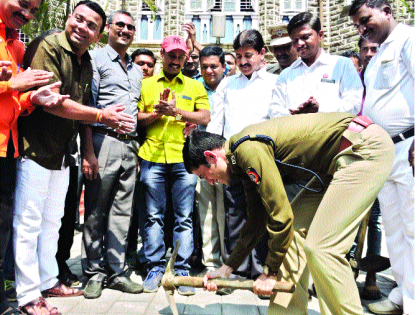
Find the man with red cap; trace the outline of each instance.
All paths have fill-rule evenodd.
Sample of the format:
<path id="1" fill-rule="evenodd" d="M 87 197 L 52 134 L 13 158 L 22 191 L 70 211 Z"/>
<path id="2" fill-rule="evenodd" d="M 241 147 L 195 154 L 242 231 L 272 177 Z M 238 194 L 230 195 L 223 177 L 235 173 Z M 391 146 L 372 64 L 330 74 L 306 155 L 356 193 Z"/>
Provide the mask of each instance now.
<path id="1" fill-rule="evenodd" d="M 192 214 L 196 182 L 196 177 L 185 170 L 182 154 L 182 150 L 185 139 L 183 135 L 183 130 L 187 122 L 199 125 L 207 125 L 210 120 L 208 97 L 203 85 L 199 82 L 184 76 L 181 71 L 187 58 L 187 47 L 185 42 L 180 36 L 169 36 L 164 39 L 160 53 L 162 61 L 162 69 L 160 73 L 144 81 L 139 102 L 138 125 L 146 127 L 146 139 L 139 151 L 141 172 L 140 179 L 144 196 L 142 208 L 146 210 L 144 247 L 144 251 L 147 263 L 148 274 L 143 284 L 145 292 L 156 292 L 160 281 L 163 275 L 166 263 L 165 258 L 164 228 L 163 224 L 166 205 L 166 200 L 172 199 L 174 215 L 173 244 L 180 238 L 181 244 L 175 264 L 175 271 L 178 276 L 187 276 L 190 268 L 189 259 L 193 251 Z M 179 287 L 178 292 L 182 295 L 191 295 L 195 293 L 194 288 L 186 287 Z M 171 195 L 167 199 L 167 190 Z"/>

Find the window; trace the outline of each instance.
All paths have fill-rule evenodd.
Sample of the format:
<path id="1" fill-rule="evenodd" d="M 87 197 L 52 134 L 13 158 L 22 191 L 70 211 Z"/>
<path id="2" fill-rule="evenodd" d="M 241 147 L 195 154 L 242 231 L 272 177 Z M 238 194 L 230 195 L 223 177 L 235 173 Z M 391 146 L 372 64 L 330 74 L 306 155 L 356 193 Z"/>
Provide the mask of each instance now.
<path id="1" fill-rule="evenodd" d="M 291 12 L 302 12 L 306 10 L 306 0 L 282 0 L 282 11 Z"/>
<path id="2" fill-rule="evenodd" d="M 190 9 L 193 10 L 197 10 L 202 9 L 202 1 L 200 0 L 190 0 Z"/>
<path id="3" fill-rule="evenodd" d="M 240 3 L 240 11 L 243 12 L 253 12 L 254 10 L 252 5 L 251 0 L 241 0 Z"/>
<path id="4" fill-rule="evenodd" d="M 234 0 L 225 0 L 224 3 L 224 11 L 227 12 L 232 12 L 236 11 L 236 1 Z"/>

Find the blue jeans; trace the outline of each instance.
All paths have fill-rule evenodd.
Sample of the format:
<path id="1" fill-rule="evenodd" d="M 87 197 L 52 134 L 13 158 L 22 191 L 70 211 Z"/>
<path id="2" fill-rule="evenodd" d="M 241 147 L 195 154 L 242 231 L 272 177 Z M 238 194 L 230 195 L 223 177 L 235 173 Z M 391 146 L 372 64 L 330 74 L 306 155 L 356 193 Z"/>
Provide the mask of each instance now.
<path id="1" fill-rule="evenodd" d="M 144 203 L 143 209 L 146 211 L 146 216 L 144 228 L 145 230 L 144 249 L 148 270 L 158 266 L 163 271 L 166 263 L 165 258 L 164 229 L 164 218 L 166 207 L 166 187 L 171 194 L 173 203 L 174 217 L 173 244 L 179 239 L 181 243 L 175 263 L 175 270 L 183 270 L 188 271 L 190 268 L 189 259 L 193 251 L 193 231 L 192 218 L 195 188 L 197 180 L 196 175 L 188 174 L 183 163 L 168 164 L 156 163 L 142 160 L 140 180 L 143 185 Z"/>

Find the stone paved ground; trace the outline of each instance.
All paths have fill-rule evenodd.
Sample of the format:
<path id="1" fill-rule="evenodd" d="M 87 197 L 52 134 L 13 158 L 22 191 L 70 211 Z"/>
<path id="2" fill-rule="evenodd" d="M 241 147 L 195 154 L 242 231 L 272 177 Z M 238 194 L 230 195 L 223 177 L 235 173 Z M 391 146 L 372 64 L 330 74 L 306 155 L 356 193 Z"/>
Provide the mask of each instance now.
<path id="1" fill-rule="evenodd" d="M 104 289 L 101 297 L 94 300 L 88 300 L 83 297 L 65 298 L 49 298 L 48 300 L 51 305 L 57 306 L 60 312 L 64 315 L 82 315 L 86 314 L 95 315 L 127 315 L 132 314 L 145 315 L 172 314 L 167 301 L 162 286 L 157 293 L 128 294 L 108 289 Z M 269 301 L 260 299 L 250 291 L 243 291 L 237 290 L 232 294 L 228 296 L 219 296 L 211 292 L 206 292 L 199 288 L 194 296 L 187 297 L 181 296 L 175 293 L 175 300 L 177 304 L 179 315 L 262 315 L 267 313 Z M 83 288 L 87 279 L 82 276 L 82 272 L 80 264 L 81 242 L 81 232 L 75 236 L 71 258 L 68 262 L 71 270 L 81 278 L 81 283 L 78 288 Z M 388 296 L 395 283 L 389 269 L 384 272 L 378 274 L 377 281 L 384 297 Z M 318 301 L 316 297 L 312 297 L 309 303 L 308 315 L 319 315 L 320 313 Z M 130 277 L 135 281 L 140 283 L 144 280 L 141 275 L 130 272 Z M 363 287 L 365 274 L 361 273 L 357 280 L 357 284 L 360 289 Z M 371 314 L 367 308 L 369 301 L 362 300 L 365 314 Z M 383 245 L 383 255 L 387 256 L 385 243 Z M 385 238 L 383 234 L 383 243 Z"/>

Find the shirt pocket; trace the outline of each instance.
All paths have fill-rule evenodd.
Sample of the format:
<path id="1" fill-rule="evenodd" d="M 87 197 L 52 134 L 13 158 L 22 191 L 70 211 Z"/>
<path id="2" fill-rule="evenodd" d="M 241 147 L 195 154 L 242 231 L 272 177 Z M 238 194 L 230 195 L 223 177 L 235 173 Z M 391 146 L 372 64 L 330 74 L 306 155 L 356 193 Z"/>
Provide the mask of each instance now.
<path id="1" fill-rule="evenodd" d="M 178 97 L 176 107 L 185 110 L 190 111 L 194 111 L 194 109 L 193 105 L 194 105 L 192 97 L 187 95 L 182 94 Z"/>
<path id="2" fill-rule="evenodd" d="M 375 89 L 382 90 L 386 89 L 390 89 L 394 86 L 395 86 L 397 82 L 399 77 L 398 74 L 398 64 L 397 60 L 393 59 L 395 60 L 383 61 L 382 60 L 382 64 L 379 67 L 377 77 L 376 75 Z"/>

